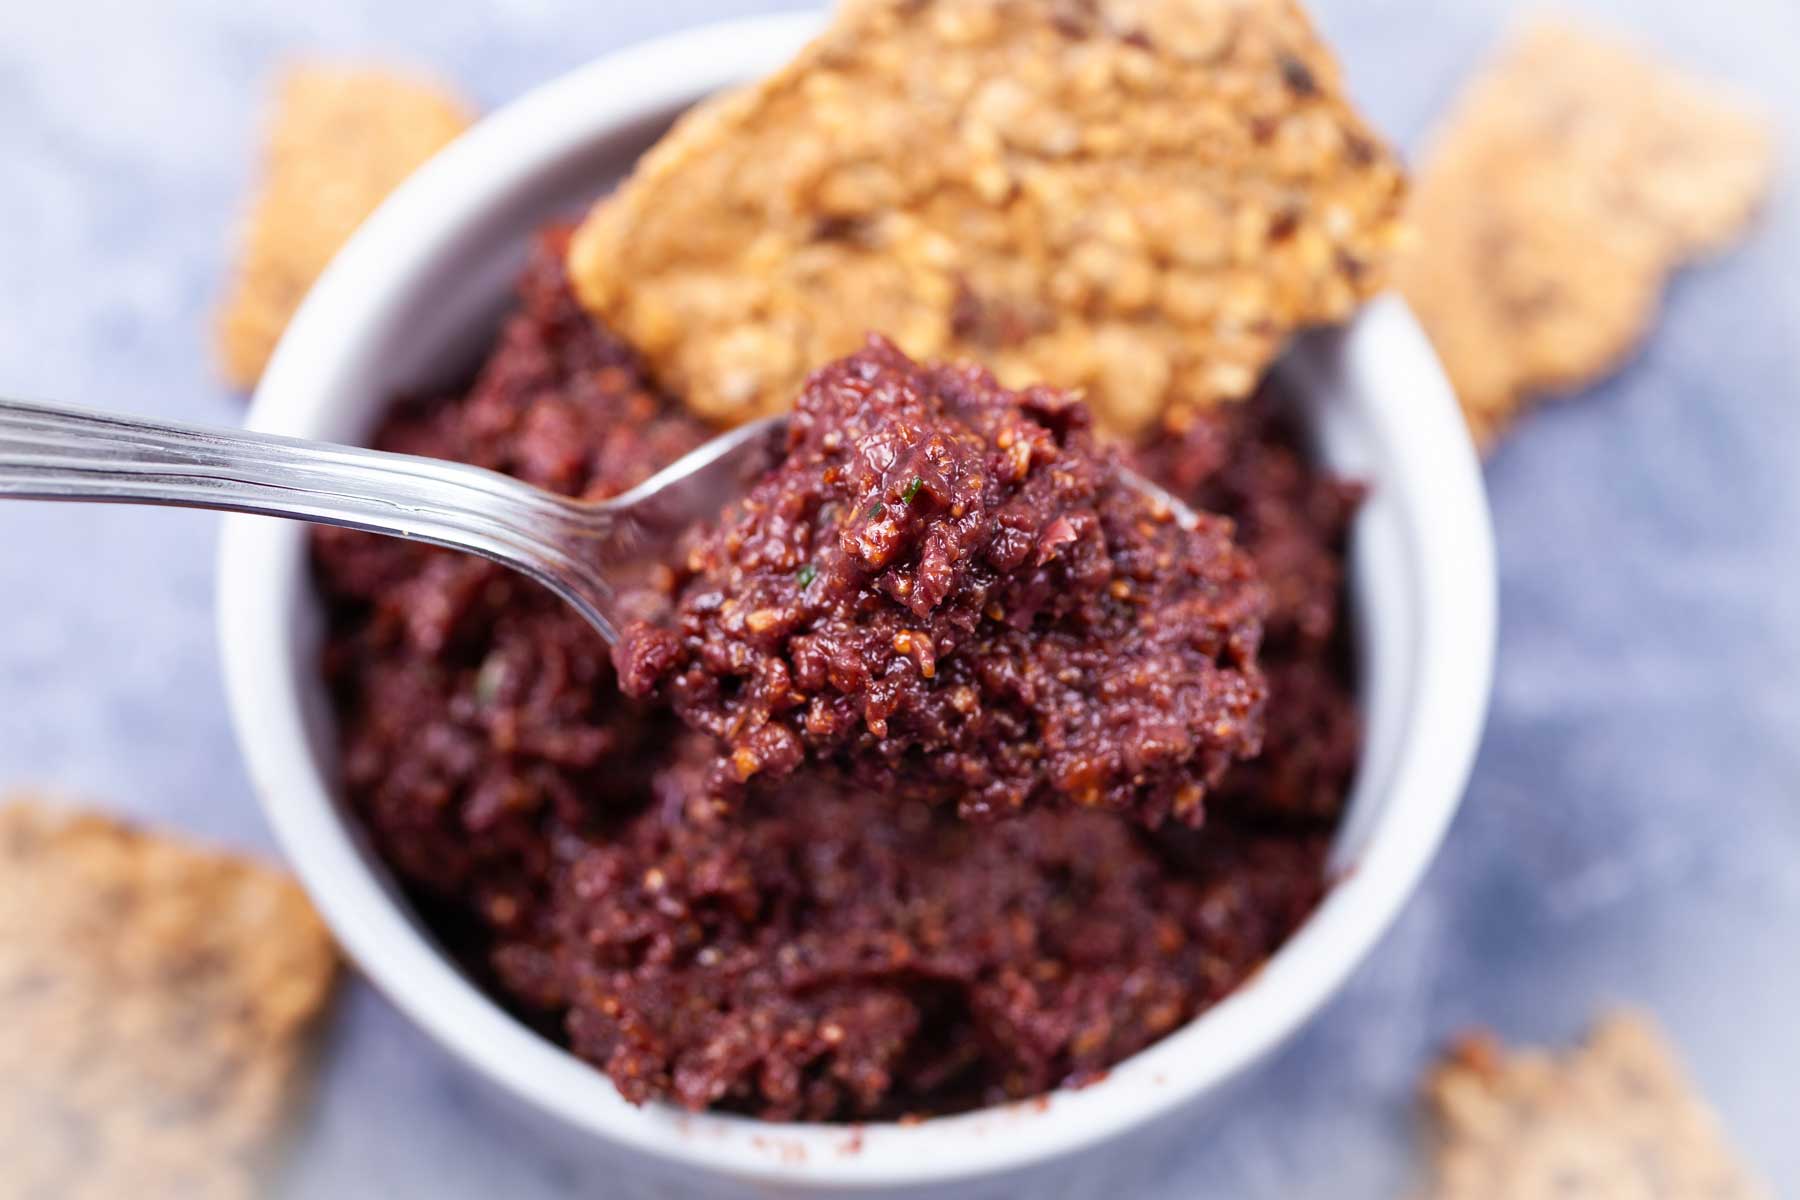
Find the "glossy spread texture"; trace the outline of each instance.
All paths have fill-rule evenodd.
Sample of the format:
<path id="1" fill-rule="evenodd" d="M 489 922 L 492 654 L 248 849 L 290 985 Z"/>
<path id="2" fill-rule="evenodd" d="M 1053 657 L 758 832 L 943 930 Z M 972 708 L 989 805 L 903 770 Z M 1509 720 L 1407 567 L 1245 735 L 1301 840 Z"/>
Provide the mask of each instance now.
<path id="1" fill-rule="evenodd" d="M 425 918 L 477 979 L 522 1018 L 609 1073 L 627 1098 L 719 1107 L 775 1119 L 857 1120 L 954 1111 L 1089 1078 L 1175 1029 L 1237 986 L 1290 934 L 1323 894 L 1325 855 L 1356 759 L 1356 720 L 1342 626 L 1341 558 L 1354 492 L 1314 473 L 1266 396 L 1198 418 L 1179 443 L 1155 448 L 1145 468 L 1202 508 L 1229 516 L 1269 596 L 1261 660 L 1269 689 L 1262 753 L 1230 766 L 1208 796 L 1202 830 L 1171 821 L 1153 831 L 1111 812 L 1038 805 L 1005 822 L 969 823 L 943 807 L 840 785 L 805 767 L 772 784 L 754 776 L 724 814 L 704 786 L 718 751 L 663 707 L 623 697 L 606 648 L 572 611 L 528 581 L 480 560 L 405 542 L 324 529 L 315 540 L 317 575 L 331 615 L 325 667 L 336 704 L 345 797 Z M 612 495 L 697 443 L 708 431 L 648 384 L 632 350 L 585 317 L 569 294 L 553 237 L 523 278 L 520 303 L 467 391 L 397 404 L 375 439 L 384 447 L 481 463 L 572 495 Z"/>
<path id="2" fill-rule="evenodd" d="M 1006 391 L 978 366 L 922 366 L 877 338 L 858 354 L 822 368 L 808 380 L 789 422 L 786 458 L 697 540 L 670 582 L 672 613 L 632 626 L 615 655 L 628 694 L 666 698 L 683 718 L 724 744 L 713 790 L 784 775 L 811 761 L 883 795 L 955 803 L 964 816 L 1011 815 L 1037 802 L 1124 811 L 1152 826 L 1169 817 L 1200 825 L 1204 789 L 1259 746 L 1264 688 L 1255 664 L 1265 594 L 1226 519 L 1202 513 L 1191 528 L 1125 477 L 1118 454 L 1091 439 L 1087 408 L 1052 388 Z"/>

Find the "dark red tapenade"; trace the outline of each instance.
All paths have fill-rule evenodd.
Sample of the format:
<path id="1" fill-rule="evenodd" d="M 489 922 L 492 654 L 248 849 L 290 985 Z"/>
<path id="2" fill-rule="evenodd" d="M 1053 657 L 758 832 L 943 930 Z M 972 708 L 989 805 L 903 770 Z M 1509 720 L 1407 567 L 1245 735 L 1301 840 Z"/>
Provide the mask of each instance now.
<path id="1" fill-rule="evenodd" d="M 1047 801 L 1127 813 L 1152 826 L 1170 816 L 1198 826 L 1205 789 L 1259 747 L 1264 687 L 1255 662 L 1266 596 L 1227 519 L 1202 513 L 1191 528 L 1125 478 L 1119 454 L 1094 442 L 1085 405 L 1049 387 L 1010 392 L 977 366 L 923 366 L 876 338 L 862 351 L 810 377 L 789 420 L 785 457 L 692 546 L 672 578 L 671 615 L 631 625 L 614 655 L 627 694 L 665 699 L 682 718 L 724 744 L 714 787 L 777 779 L 808 761 L 836 769 L 854 785 L 889 796 L 953 801 L 965 817 L 1009 815 Z"/>
<path id="2" fill-rule="evenodd" d="M 771 786 L 753 786 L 722 816 L 703 785 L 715 751 L 665 709 L 622 697 L 606 647 L 561 601 L 486 561 L 399 541 L 324 529 L 315 540 L 317 575 L 331 614 L 325 667 L 336 705 L 347 800 L 440 938 L 512 1010 L 611 1075 L 625 1096 L 785 1119 L 860 1120 L 946 1112 L 1031 1094 L 1102 1071 L 1184 1023 L 1236 986 L 1280 945 L 1323 894 L 1325 854 L 1356 759 L 1355 715 L 1342 624 L 1341 560 L 1354 494 L 1316 472 L 1265 396 L 1200 420 L 1181 443 L 1157 446 L 1144 462 L 1184 497 L 1232 518 L 1270 593 L 1263 657 L 1271 695 L 1262 754 L 1225 771 L 1199 831 L 1172 822 L 1153 832 L 1111 813 L 1035 806 L 1010 821 L 973 825 L 942 808 L 838 785 L 805 768 Z M 380 446 L 489 465 L 570 494 L 610 495 L 672 459 L 708 433 L 650 385 L 630 349 L 588 320 L 566 290 L 559 234 L 541 244 L 498 341 L 467 392 L 398 405 L 376 436 Z"/>

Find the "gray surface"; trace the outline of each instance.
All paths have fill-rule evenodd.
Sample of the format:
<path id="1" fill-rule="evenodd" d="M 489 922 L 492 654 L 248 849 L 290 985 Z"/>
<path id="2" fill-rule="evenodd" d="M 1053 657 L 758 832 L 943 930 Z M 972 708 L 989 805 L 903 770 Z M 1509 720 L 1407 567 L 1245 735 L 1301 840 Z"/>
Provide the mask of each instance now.
<path id="1" fill-rule="evenodd" d="M 1530 424 L 1489 466 L 1503 572 L 1500 672 L 1494 712 L 1466 805 L 1423 892 L 1345 994 L 1257 1078 L 1227 1130 L 1172 1165 L 1166 1196 L 1392 1196 L 1407 1178 L 1410 1082 L 1446 1033 L 1477 1020 L 1522 1038 L 1567 1038 L 1605 1001 L 1639 1002 L 1669 1025 L 1747 1151 L 1784 1190 L 1800 1188 L 1791 1088 L 1800 1065 L 1800 699 L 1800 208 L 1787 188 L 1750 247 L 1679 281 L 1657 338 L 1626 375 Z M 347 52 L 429 64 L 493 105 L 605 49 L 705 19 L 781 6 L 747 0 L 663 0 L 655 5 L 528 0 L 492 5 L 65 0 L 0 8 L 0 392 L 199 419 L 233 420 L 241 410 L 208 370 L 207 320 L 249 160 L 253 117 L 270 64 L 297 51 Z M 0 781 L 101 797 L 131 811 L 249 847 L 271 845 L 228 731 L 211 624 L 214 520 L 200 514 L 5 505 L 0 524 Z M 300 1196 L 566 1196 L 580 1193 L 569 1165 L 496 1132 L 488 1095 L 381 1000 L 358 985 L 333 1036 L 324 1092 L 294 1183 Z M 1506 3 L 1333 0 L 1322 15 L 1374 117 L 1410 148 L 1499 26 Z M 1591 3 L 1685 62 L 1737 80 L 1778 112 L 1794 163 L 1800 10 L 1788 0 L 1688 3 Z"/>

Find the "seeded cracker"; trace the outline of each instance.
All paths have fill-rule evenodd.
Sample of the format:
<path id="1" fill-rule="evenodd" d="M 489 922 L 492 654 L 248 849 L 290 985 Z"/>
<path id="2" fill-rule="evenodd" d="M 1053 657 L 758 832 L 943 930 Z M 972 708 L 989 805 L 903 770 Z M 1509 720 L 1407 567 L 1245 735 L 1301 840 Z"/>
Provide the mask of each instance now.
<path id="1" fill-rule="evenodd" d="M 584 303 L 647 354 L 661 380 L 707 418 L 730 422 L 786 406 L 811 368 L 856 350 L 870 331 L 887 334 L 914 358 L 975 357 L 994 368 L 1005 386 L 1087 387 L 1101 421 L 1116 432 L 1140 431 L 1171 408 L 1245 396 L 1294 327 L 1340 319 L 1382 285 L 1397 240 L 1404 182 L 1393 157 L 1347 105 L 1337 68 L 1296 2 L 1276 0 L 850 0 L 827 33 L 766 82 L 701 105 L 648 154 L 620 191 L 596 207 L 573 241 L 570 270 Z"/>
<path id="2" fill-rule="evenodd" d="M 385 69 L 313 64 L 292 68 L 280 83 L 265 150 L 264 177 L 244 229 L 235 277 L 217 323 L 217 351 L 221 369 L 233 387 L 252 388 L 293 312 L 330 258 L 388 194 L 415 169 L 465 129 L 472 119 L 470 108 L 442 87 Z"/>
<path id="3" fill-rule="evenodd" d="M 1418 176 L 1410 209 L 1417 247 L 1397 268 L 1397 282 L 1439 349 L 1478 440 L 1488 442 L 1537 394 L 1578 389 L 1606 374 L 1628 356 L 1651 325 L 1665 279 L 1676 265 L 1729 244 L 1750 218 L 1770 183 L 1774 144 L 1766 125 L 1728 95 L 1639 56 L 1634 50 L 1578 28 L 1539 21 L 1515 37 L 1452 110 Z"/>
<path id="4" fill-rule="evenodd" d="M 1657 1030 L 1645 1017 L 1616 1013 L 1603 1018 L 1581 1048 L 1559 1057 L 1534 1049 L 1507 1053 L 1487 1035 L 1468 1036 L 1427 1079 L 1425 1099 L 1436 1133 L 1433 1186 L 1423 1194 L 1431 1200 L 1765 1200 L 1771 1195 L 1731 1153 L 1714 1117 L 1694 1091 Z"/>
<path id="5" fill-rule="evenodd" d="M 63 812 L 17 800 L 0 808 L 0 1128 L 0 1198 L 53 1196 L 66 1200 L 244 1197 L 264 1193 L 267 1171 L 304 1063 L 304 1037 L 326 1001 L 336 972 L 336 955 L 327 933 L 295 884 L 271 868 L 131 829 L 102 816 Z"/>

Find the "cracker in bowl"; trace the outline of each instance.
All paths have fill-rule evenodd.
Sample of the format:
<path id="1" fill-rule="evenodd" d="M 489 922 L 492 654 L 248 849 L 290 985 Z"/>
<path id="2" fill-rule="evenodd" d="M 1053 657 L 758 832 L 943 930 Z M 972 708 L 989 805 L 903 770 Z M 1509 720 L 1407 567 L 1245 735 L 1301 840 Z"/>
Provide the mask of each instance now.
<path id="1" fill-rule="evenodd" d="M 1404 180 L 1393 156 L 1348 105 L 1336 65 L 1296 2 L 1282 0 L 852 0 L 825 34 L 773 77 L 694 109 L 587 218 L 571 245 L 571 274 L 584 304 L 646 353 L 660 380 L 710 420 L 731 423 L 784 407 L 812 367 L 854 351 L 870 331 L 886 334 L 914 358 L 979 358 L 1011 388 L 1038 382 L 1087 390 L 1103 426 L 1135 434 L 1174 409 L 1245 396 L 1295 327 L 1341 319 L 1381 286 L 1399 237 Z"/>

